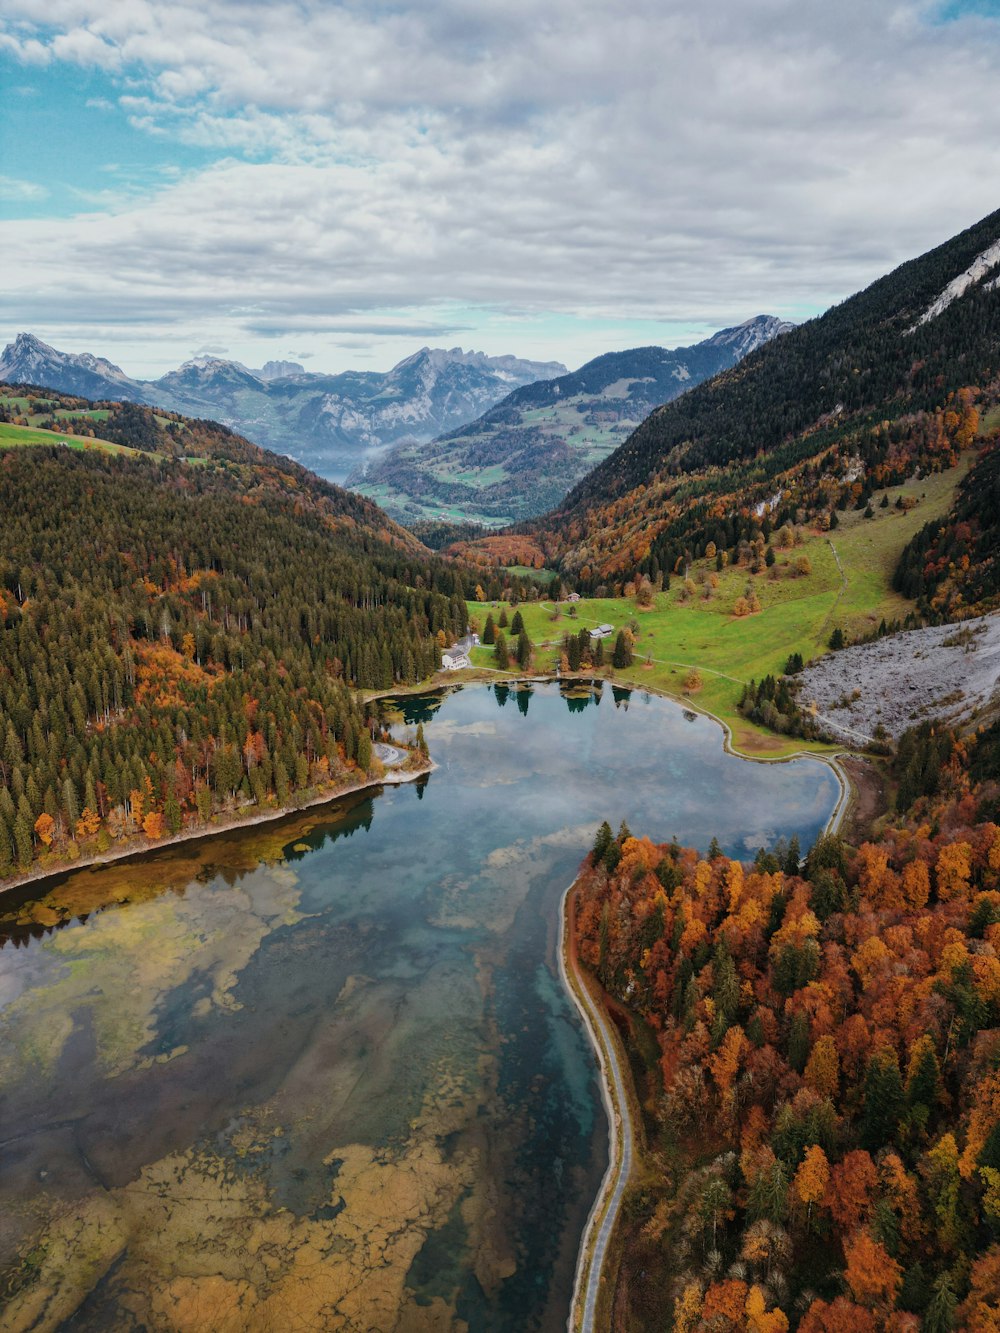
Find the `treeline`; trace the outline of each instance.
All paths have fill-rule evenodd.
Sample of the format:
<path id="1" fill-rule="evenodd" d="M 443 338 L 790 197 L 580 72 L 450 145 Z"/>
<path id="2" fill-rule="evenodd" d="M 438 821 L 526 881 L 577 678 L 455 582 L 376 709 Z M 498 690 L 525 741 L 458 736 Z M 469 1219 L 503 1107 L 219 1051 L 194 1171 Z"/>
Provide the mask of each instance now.
<path id="1" fill-rule="evenodd" d="M 789 854 L 744 866 L 711 847 L 706 854 L 602 828 L 578 885 L 577 938 L 581 957 L 636 1019 L 636 1051 L 654 1171 L 625 1204 L 629 1233 L 618 1318 L 635 1331 L 669 1326 L 677 1332 L 798 1329 L 805 1333 L 940 1333 L 960 1329 L 990 1333 L 1000 1324 L 1000 827 L 996 824 L 1000 727 L 978 737 L 941 741 L 926 727 L 901 744 L 897 770 L 905 780 L 895 821 L 877 839 L 854 850 L 833 836 L 819 839 L 800 871 Z"/>
<path id="2" fill-rule="evenodd" d="M 945 620 L 993 608 L 1000 593 L 1000 448 L 995 444 L 985 452 L 963 481 L 951 515 L 926 525 L 913 538 L 902 554 L 894 577 L 894 589 L 915 600 L 930 619 Z"/>
<path id="3" fill-rule="evenodd" d="M 1000 358 L 1000 301 L 984 286 L 975 287 L 933 319 L 919 324 L 919 317 L 954 275 L 997 238 L 1000 214 L 993 215 L 944 245 L 895 271 L 844 303 L 758 349 L 738 365 L 652 413 L 620 447 L 586 476 L 553 513 L 517 529 L 551 564 L 587 594 L 638 572 L 652 577 L 652 562 L 671 570 L 710 542 L 730 552 L 740 539 L 751 540 L 760 506 L 774 503 L 813 517 L 849 504 L 864 507 L 877 491 L 915 474 L 949 465 L 949 453 L 972 441 L 976 423 L 959 396 L 965 390 L 995 402 Z M 778 524 L 791 519 L 788 511 L 769 515 Z"/>
<path id="4" fill-rule="evenodd" d="M 1000 305 L 989 291 L 976 288 L 932 320 L 913 328 L 920 315 L 951 279 L 998 238 L 1000 214 L 996 212 L 943 245 L 894 271 L 857 295 L 757 350 L 735 367 L 653 413 L 617 452 L 586 477 L 567 499 L 565 511 L 622 495 L 644 483 L 663 466 L 681 473 L 724 466 L 770 452 L 815 427 L 829 412 L 845 418 L 892 403 L 896 411 L 935 410 L 944 392 L 969 384 L 984 384 L 997 373 L 1000 342 Z"/>
<path id="5" fill-rule="evenodd" d="M 353 770 L 372 767 L 370 723 L 354 689 L 385 689 L 422 679 L 438 668 L 440 648 L 465 631 L 468 588 L 462 571 L 401 540 L 374 508 L 330 486 L 316 493 L 287 485 L 287 474 L 211 462 L 201 465 L 45 447 L 0 451 L 0 844 L 0 876 L 25 868 L 51 848 L 70 856 L 139 831 L 155 837 L 229 806 L 287 802 L 294 793 L 346 781 Z M 370 508 L 384 531 L 363 522 Z"/>

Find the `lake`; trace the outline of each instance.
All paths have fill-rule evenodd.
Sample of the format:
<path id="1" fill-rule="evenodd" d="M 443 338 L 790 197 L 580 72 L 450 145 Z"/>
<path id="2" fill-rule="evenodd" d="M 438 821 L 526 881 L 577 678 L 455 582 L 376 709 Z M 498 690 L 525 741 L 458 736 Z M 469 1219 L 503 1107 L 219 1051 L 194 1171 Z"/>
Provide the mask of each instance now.
<path id="1" fill-rule="evenodd" d="M 807 848 L 827 822 L 840 792 L 830 768 L 815 759 L 756 765 L 724 753 L 719 726 L 661 698 L 609 687 L 547 684 L 524 687 L 478 685 L 391 702 L 389 716 L 400 739 L 422 720 L 437 770 L 412 784 L 360 793 L 294 816 L 87 871 L 0 900 L 0 1261 L 5 1329 L 191 1329 L 512 1330 L 565 1328 L 579 1237 L 606 1164 L 607 1132 L 592 1053 L 557 975 L 559 903 L 601 821 L 706 849 L 714 834 L 726 852 L 744 858 L 794 833 Z"/>

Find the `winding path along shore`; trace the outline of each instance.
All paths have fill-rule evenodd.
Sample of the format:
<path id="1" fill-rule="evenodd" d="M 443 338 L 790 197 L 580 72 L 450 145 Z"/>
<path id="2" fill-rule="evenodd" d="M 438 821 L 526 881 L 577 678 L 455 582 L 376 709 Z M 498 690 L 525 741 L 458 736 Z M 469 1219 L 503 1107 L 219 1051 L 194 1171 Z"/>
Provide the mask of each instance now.
<path id="1" fill-rule="evenodd" d="M 635 1137 L 628 1092 L 622 1068 L 621 1044 L 578 961 L 574 937 L 576 881 L 564 891 L 561 908 L 558 947 L 560 975 L 578 1011 L 599 1060 L 602 1094 L 609 1126 L 609 1163 L 583 1231 L 576 1267 L 573 1293 L 567 1325 L 568 1333 L 597 1333 L 597 1307 L 601 1295 L 604 1263 L 635 1160 Z M 823 832 L 830 834 L 839 832 L 853 797 L 850 780 L 834 756 L 810 756 L 832 767 L 840 787 L 840 796 Z M 727 732 L 727 742 L 730 734 L 723 719 L 715 718 Z"/>
<path id="2" fill-rule="evenodd" d="M 569 1333 L 594 1333 L 604 1265 L 610 1241 L 633 1165 L 634 1135 L 617 1039 L 578 964 L 573 936 L 573 919 L 575 912 L 575 882 L 564 892 L 560 916 L 559 961 L 562 980 L 580 1015 L 597 1054 L 601 1073 L 601 1085 L 609 1126 L 609 1163 L 586 1224 L 578 1255 L 573 1294 L 567 1326 Z"/>

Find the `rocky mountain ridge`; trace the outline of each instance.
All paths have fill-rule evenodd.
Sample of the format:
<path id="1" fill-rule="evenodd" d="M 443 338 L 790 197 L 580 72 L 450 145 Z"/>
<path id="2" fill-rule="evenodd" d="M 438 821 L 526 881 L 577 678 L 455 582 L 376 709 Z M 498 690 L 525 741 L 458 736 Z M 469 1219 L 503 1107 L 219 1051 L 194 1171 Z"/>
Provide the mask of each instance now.
<path id="1" fill-rule="evenodd" d="M 400 440 L 426 440 L 478 416 L 516 386 L 564 373 L 561 363 L 531 361 L 509 355 L 491 357 L 482 352 L 423 347 L 387 372 L 349 371 L 331 375 L 304 371 L 297 362 L 269 362 L 259 371 L 220 357 L 197 357 L 153 381 L 136 380 L 108 360 L 93 355 L 61 352 L 30 333 L 21 333 L 0 354 L 0 379 L 92 398 L 131 401 L 216 420 L 274 450 L 288 454 L 330 480 L 340 481 L 375 453 Z"/>
<path id="2" fill-rule="evenodd" d="M 403 443 L 372 459 L 348 483 L 375 500 L 400 521 L 443 520 L 447 522 L 476 521 L 492 528 L 537 515 L 559 502 L 572 485 L 612 451 L 655 408 L 732 365 L 794 325 L 763 314 L 689 347 L 670 349 L 652 346 L 605 353 L 575 371 L 519 387 L 474 421 L 427 443 Z"/>

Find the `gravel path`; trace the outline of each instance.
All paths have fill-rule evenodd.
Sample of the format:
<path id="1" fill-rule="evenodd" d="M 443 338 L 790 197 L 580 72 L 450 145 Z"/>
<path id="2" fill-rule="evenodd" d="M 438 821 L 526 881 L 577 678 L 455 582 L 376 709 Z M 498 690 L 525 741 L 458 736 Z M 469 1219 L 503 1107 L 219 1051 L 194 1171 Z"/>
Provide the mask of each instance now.
<path id="1" fill-rule="evenodd" d="M 965 720 L 995 696 L 1000 678 L 1000 615 L 990 615 L 956 624 L 905 631 L 870 643 L 829 653 L 800 674 L 800 702 L 805 708 L 815 703 L 818 714 L 833 732 L 857 738 L 871 737 L 879 723 L 895 740 L 907 729 L 925 719 L 938 719 L 953 723 Z"/>
<path id="2" fill-rule="evenodd" d="M 606 1254 L 633 1165 L 633 1132 L 624 1080 L 619 1061 L 617 1044 L 600 1005 L 596 1003 L 577 968 L 573 946 L 566 938 L 568 901 L 573 888 L 572 884 L 564 896 L 560 920 L 559 961 L 563 983 L 582 1017 L 599 1061 L 602 1091 L 609 1127 L 609 1163 L 581 1240 L 571 1306 L 567 1327 L 569 1333 L 595 1333 L 597 1304 Z"/>

